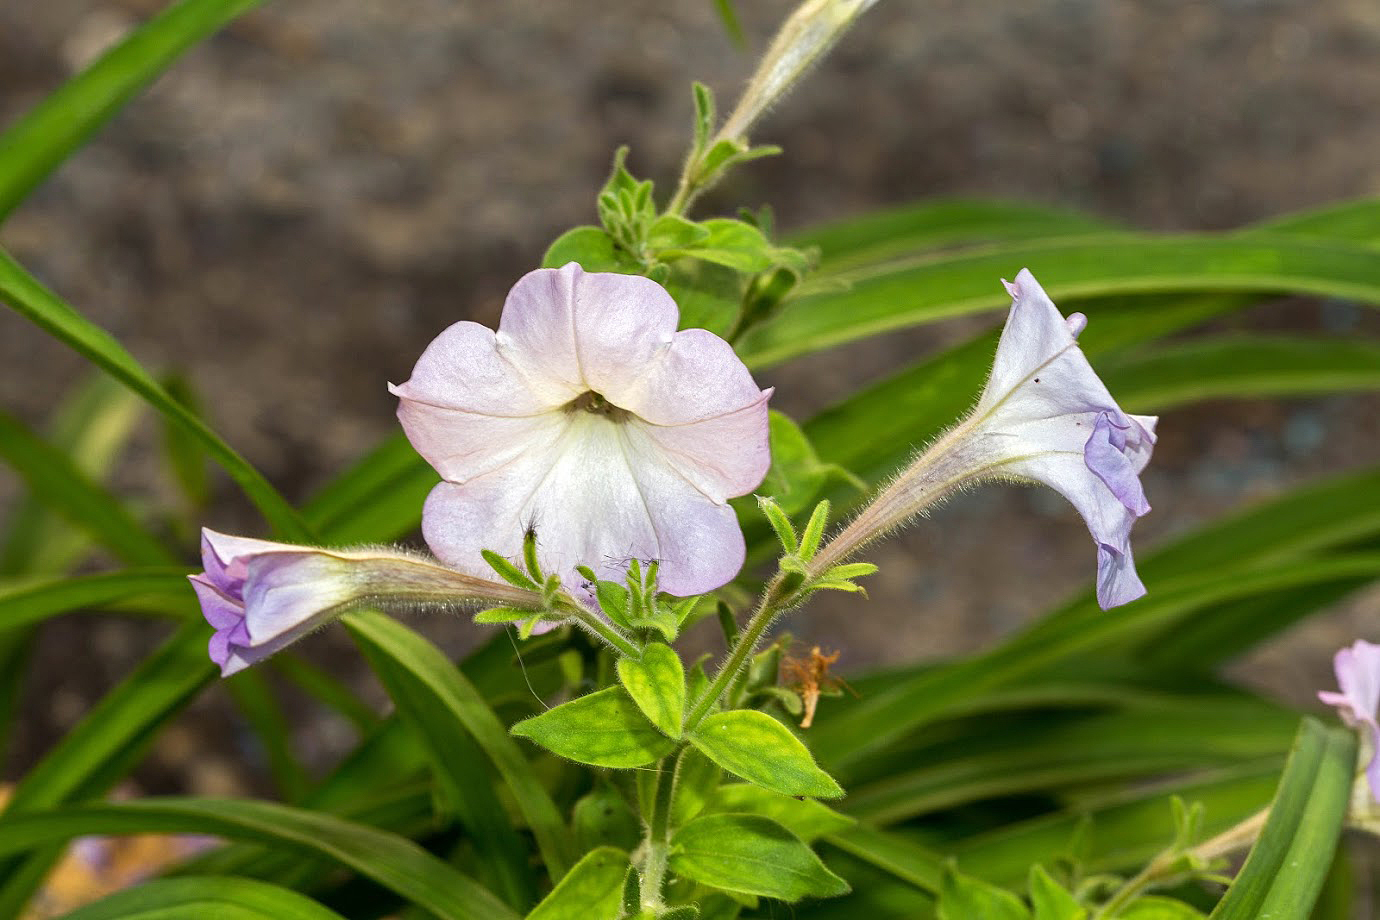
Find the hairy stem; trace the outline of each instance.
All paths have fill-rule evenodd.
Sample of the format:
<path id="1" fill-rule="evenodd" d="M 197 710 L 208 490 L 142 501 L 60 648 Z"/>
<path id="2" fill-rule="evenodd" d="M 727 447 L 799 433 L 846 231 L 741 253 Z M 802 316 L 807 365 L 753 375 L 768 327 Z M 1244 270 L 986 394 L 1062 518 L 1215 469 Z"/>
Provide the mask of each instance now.
<path id="1" fill-rule="evenodd" d="M 662 891 L 666 873 L 669 850 L 669 836 L 671 809 L 676 767 L 671 757 L 661 759 L 657 766 L 657 776 L 650 815 L 645 816 L 646 828 L 645 853 L 640 882 L 640 898 L 643 909 L 657 909 L 663 906 Z"/>
<path id="2" fill-rule="evenodd" d="M 746 626 L 739 636 L 728 657 L 715 675 L 707 689 L 693 705 L 685 721 L 685 732 L 691 732 L 723 695 L 756 648 L 766 630 L 779 612 L 782 602 L 782 578 L 778 575 L 768 586 L 760 603 Z"/>

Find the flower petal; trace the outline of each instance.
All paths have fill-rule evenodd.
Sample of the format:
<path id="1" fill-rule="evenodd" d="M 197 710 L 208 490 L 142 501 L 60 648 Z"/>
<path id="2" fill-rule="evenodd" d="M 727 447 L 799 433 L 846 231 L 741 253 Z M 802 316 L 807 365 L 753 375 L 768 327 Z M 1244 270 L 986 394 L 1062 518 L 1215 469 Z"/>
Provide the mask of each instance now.
<path id="1" fill-rule="evenodd" d="M 242 603 L 222 592 L 207 574 L 203 573 L 188 577 L 197 596 L 205 619 L 214 629 L 221 630 L 231 628 L 244 619 L 244 611 Z"/>
<path id="2" fill-rule="evenodd" d="M 605 577 L 621 577 L 630 559 L 661 560 L 661 587 L 671 593 L 694 593 L 724 584 L 735 573 L 743 558 L 742 538 L 732 509 L 709 500 L 689 480 L 675 472 L 645 436 L 640 436 L 631 424 L 619 424 L 597 414 L 576 414 L 558 442 L 531 451 L 502 469 L 460 484 L 442 482 L 429 495 L 423 515 L 423 534 L 435 555 L 463 572 L 488 574 L 479 550 L 488 548 L 506 557 L 517 558 L 528 523 L 536 528 L 539 559 L 545 569 L 559 574 L 568 586 L 582 583 L 574 567 L 586 564 Z M 735 566 L 725 577 L 726 559 Z M 698 542 L 710 534 L 711 543 Z"/>
<path id="3" fill-rule="evenodd" d="M 307 550 L 293 553 L 261 554 L 250 559 L 245 586 L 245 627 L 255 647 L 287 636 L 299 637 L 339 615 L 341 606 L 357 599 L 358 587 L 349 561 L 333 555 Z"/>
<path id="4" fill-rule="evenodd" d="M 675 426 L 716 418 L 757 404 L 770 394 L 758 388 L 750 373 L 728 343 L 705 329 L 687 329 L 676 334 L 668 347 L 637 376 L 629 375 L 602 393 L 613 403 L 656 425 Z M 763 416 L 763 432 L 767 426 Z"/>
<path id="5" fill-rule="evenodd" d="M 1077 345 L 1074 333 L 1087 323 L 1080 313 L 1066 320 L 1027 268 L 1020 271 L 1015 282 L 1006 284 L 1014 300 L 996 352 L 992 371 L 976 410 L 977 416 L 998 409 L 1003 413 L 1030 419 L 1061 414 L 1115 410 L 1114 400 Z"/>
<path id="6" fill-rule="evenodd" d="M 671 466 L 710 501 L 720 505 L 730 498 L 747 494 L 760 484 L 770 466 L 771 459 L 768 435 L 768 390 L 754 403 L 740 409 L 696 422 L 673 426 L 653 425 L 637 420 L 628 423 L 628 437 L 637 442 L 639 451 L 646 455 L 659 454 L 658 462 Z"/>
<path id="7" fill-rule="evenodd" d="M 1151 510 L 1138 475 L 1148 461 L 1150 454 L 1149 444 L 1142 445 L 1141 432 L 1130 429 L 1137 424 L 1129 418 L 1125 418 L 1126 424 L 1119 424 L 1110 412 L 1102 412 L 1098 416 L 1084 449 L 1084 459 L 1087 466 L 1108 488 L 1127 509 L 1137 516 L 1142 516 Z M 1135 439 L 1132 451 L 1126 451 L 1131 439 Z"/>

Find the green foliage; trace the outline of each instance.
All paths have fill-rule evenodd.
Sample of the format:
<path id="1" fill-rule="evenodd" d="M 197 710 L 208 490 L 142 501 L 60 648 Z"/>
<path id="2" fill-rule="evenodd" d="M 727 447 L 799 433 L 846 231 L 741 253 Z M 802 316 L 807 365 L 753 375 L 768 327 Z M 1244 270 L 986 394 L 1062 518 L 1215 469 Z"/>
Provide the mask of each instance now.
<path id="1" fill-rule="evenodd" d="M 654 642 L 644 647 L 641 659 L 620 658 L 616 666 L 620 682 L 645 717 L 661 732 L 673 739 L 680 739 L 684 713 L 686 690 L 684 667 L 679 657 L 669 646 Z"/>
<path id="2" fill-rule="evenodd" d="M 669 754 L 674 748 L 674 743 L 650 724 L 627 692 L 620 687 L 611 687 L 578 698 L 514 725 L 510 731 L 575 762 L 605 767 L 625 768 L 646 766 Z"/>
<path id="3" fill-rule="evenodd" d="M 628 871 L 628 853 L 613 847 L 603 846 L 589 851 L 527 917 L 527 920 L 615 920 L 621 908 L 624 878 Z"/>
<path id="4" fill-rule="evenodd" d="M 302 770 L 272 687 L 253 671 L 227 684 L 291 807 L 249 800 L 149 800 L 117 806 L 98 802 L 139 762 L 164 727 L 215 678 L 186 582 L 198 509 L 210 493 L 207 459 L 228 473 L 282 539 L 340 544 L 396 540 L 414 529 L 436 476 L 400 435 L 388 439 L 297 509 L 212 429 L 181 379 L 153 372 L 10 257 L 0 252 L 0 299 L 100 369 L 40 431 L 0 413 L 0 456 L 27 488 L 0 541 L 0 732 L 8 733 L 36 625 L 72 611 L 172 618 L 176 630 L 19 780 L 0 824 L 0 916 L 19 916 L 69 838 L 92 833 L 190 832 L 233 841 L 179 871 L 75 911 L 74 920 L 122 917 L 329 918 L 367 880 L 404 916 L 638 918 L 722 920 L 781 914 L 766 898 L 796 902 L 796 916 L 1175 920 L 1307 915 L 1331 876 L 1330 915 L 1346 916 L 1333 857 L 1355 775 L 1355 736 L 1305 719 L 1280 776 L 1297 715 L 1203 675 L 1380 576 L 1380 473 L 1370 469 L 1303 486 L 1141 554 L 1149 598 L 1108 616 L 1084 593 L 986 651 L 858 679 L 862 700 L 842 704 L 803 739 L 768 713 L 801 712 L 800 696 L 780 683 L 781 643 L 756 650 L 772 617 L 822 588 L 857 592 L 868 562 L 811 570 L 830 520 L 968 408 L 990 362 L 995 336 L 982 333 L 850 394 L 802 425 L 773 410 L 762 501 L 739 500 L 752 563 L 782 555 L 762 608 L 741 630 L 721 604 L 729 654 L 686 669 L 671 642 L 718 601 L 662 597 L 655 563 L 633 562 L 622 581 L 586 576 L 617 643 L 566 628 L 513 647 L 504 636 L 459 664 L 406 626 L 369 612 L 344 621 L 393 705 L 381 718 L 339 680 L 286 656 L 274 666 L 360 730 L 359 747 L 319 781 Z M 820 227 L 780 243 L 768 209 L 695 219 L 688 207 L 735 166 L 778 151 L 718 136 L 715 98 L 697 83 L 693 137 L 680 182 L 664 204 L 619 154 L 595 204 L 599 225 L 573 228 L 552 243 L 543 264 L 642 274 L 663 284 L 679 304 L 683 325 L 718 332 L 756 369 L 891 330 L 1005 307 L 998 278 L 1030 263 L 1062 306 L 1093 315 L 1081 344 L 1121 403 L 1133 411 L 1162 412 L 1208 400 L 1318 395 L 1380 388 L 1380 347 L 1365 338 L 1182 333 L 1282 292 L 1380 303 L 1380 201 L 1355 201 L 1226 234 L 1156 237 L 1050 207 L 971 201 L 931 202 Z M 148 22 L 0 136 L 0 219 L 141 88 L 254 0 L 182 0 Z M 177 508 L 127 500 L 106 485 L 146 405 L 159 413 Z M 558 582 L 538 567 L 531 539 L 520 560 L 488 559 L 501 578 L 545 596 L 547 611 L 492 608 L 475 619 L 531 631 L 557 600 Z M 1225 896 L 1199 884 L 1190 896 L 1170 883 L 1210 880 L 1223 861 L 1204 844 L 1270 804 L 1269 814 Z M 843 794 L 811 754 L 850 785 L 839 812 L 811 799 Z M 732 609 L 746 610 L 749 584 L 722 590 Z"/>
<path id="5" fill-rule="evenodd" d="M 832 798 L 844 795 L 841 787 L 816 765 L 808 749 L 788 728 L 766 714 L 753 710 L 735 710 L 707 716 L 688 736 L 689 741 L 702 753 L 730 773 L 766 789 L 787 795 Z"/>
<path id="6" fill-rule="evenodd" d="M 847 883 L 829 870 L 809 848 L 782 826 L 766 818 L 748 815 L 724 814 L 697 818 L 678 830 L 673 838 L 671 866 L 675 872 L 689 879 L 723 890 L 793 901 L 808 897 L 833 897 L 849 891 Z"/>

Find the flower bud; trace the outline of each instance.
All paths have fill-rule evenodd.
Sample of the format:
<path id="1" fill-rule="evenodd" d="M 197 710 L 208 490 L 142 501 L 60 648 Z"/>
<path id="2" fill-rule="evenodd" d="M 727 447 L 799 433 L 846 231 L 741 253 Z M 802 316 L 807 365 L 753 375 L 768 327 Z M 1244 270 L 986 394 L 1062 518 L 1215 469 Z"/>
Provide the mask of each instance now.
<path id="1" fill-rule="evenodd" d="M 206 571 L 189 577 L 200 601 L 205 618 L 216 631 L 209 644 L 210 656 L 227 677 L 270 655 L 351 609 L 367 606 L 394 607 L 420 605 L 496 605 L 540 611 L 544 605 L 540 594 L 457 572 L 421 557 L 387 549 L 333 550 L 232 536 L 202 529 L 202 560 Z"/>

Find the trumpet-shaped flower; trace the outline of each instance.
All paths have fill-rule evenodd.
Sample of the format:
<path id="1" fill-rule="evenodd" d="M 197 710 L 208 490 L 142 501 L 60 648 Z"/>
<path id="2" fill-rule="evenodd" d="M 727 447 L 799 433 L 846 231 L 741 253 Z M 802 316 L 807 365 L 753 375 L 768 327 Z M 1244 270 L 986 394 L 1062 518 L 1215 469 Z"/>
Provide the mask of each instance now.
<path id="1" fill-rule="evenodd" d="M 1126 603 L 1146 593 L 1134 567 L 1129 536 L 1135 519 L 1151 510 L 1139 479 L 1154 446 L 1156 418 L 1123 413 L 1089 364 L 1075 339 L 1087 323 L 1082 313 L 1064 318 L 1029 271 L 1023 269 L 1007 288 L 1014 299 L 989 378 L 973 413 L 920 455 L 888 488 L 815 558 L 812 569 L 821 572 L 872 539 L 907 520 L 967 484 L 992 477 L 1042 483 L 1065 495 L 1085 520 L 1097 547 L 1097 598 L 1104 609 Z"/>
<path id="2" fill-rule="evenodd" d="M 1380 804 L 1380 725 L 1377 721 L 1377 713 L 1380 709 L 1380 645 L 1358 639 L 1352 646 L 1339 650 L 1334 657 L 1334 671 L 1341 692 L 1321 691 L 1318 695 L 1321 701 L 1337 708 L 1345 722 L 1358 730 L 1364 729 L 1369 746 L 1370 758 L 1365 770 L 1373 799 Z"/>
<path id="3" fill-rule="evenodd" d="M 349 610 L 367 604 L 392 605 L 485 603 L 537 610 L 543 608 L 540 594 L 456 572 L 415 556 L 382 550 L 330 550 L 227 535 L 202 529 L 203 573 L 189 576 L 206 619 L 215 630 L 208 651 L 227 677 L 270 655 Z"/>
<path id="4" fill-rule="evenodd" d="M 744 558 L 744 539 L 727 499 L 748 493 L 761 481 L 769 465 L 767 398 L 727 342 L 702 328 L 677 331 L 678 307 L 661 286 L 643 277 L 585 272 L 573 262 L 560 269 L 535 270 L 518 281 L 507 297 L 497 331 L 466 320 L 451 326 L 427 347 L 406 384 L 389 387 L 400 399 L 399 418 L 414 447 L 442 476 L 424 506 L 423 535 L 436 556 L 461 571 L 487 572 L 481 549 L 516 558 L 528 527 L 539 533 L 538 554 L 543 567 L 578 585 L 576 566 L 587 565 L 603 576 L 620 578 L 629 558 L 660 560 L 660 586 L 670 594 L 693 595 L 717 588 L 735 576 Z"/>
<path id="5" fill-rule="evenodd" d="M 1097 595 L 1104 610 L 1133 600 L 1146 593 L 1133 565 L 1129 534 L 1135 519 L 1151 510 L 1138 476 L 1149 461 L 1155 440 L 1156 417 L 1127 415 L 1120 409 L 1077 345 L 1076 337 L 1086 325 L 1086 317 L 1076 312 L 1065 320 L 1029 270 L 1023 269 L 1007 287 L 1014 301 L 997 350 L 992 371 L 974 414 L 993 473 L 1045 484 L 1064 495 L 1083 517 L 1097 546 Z"/>

